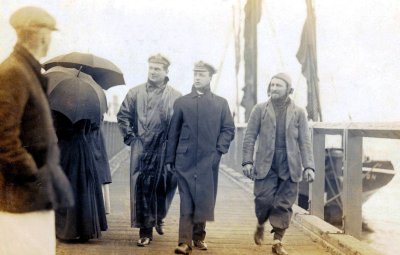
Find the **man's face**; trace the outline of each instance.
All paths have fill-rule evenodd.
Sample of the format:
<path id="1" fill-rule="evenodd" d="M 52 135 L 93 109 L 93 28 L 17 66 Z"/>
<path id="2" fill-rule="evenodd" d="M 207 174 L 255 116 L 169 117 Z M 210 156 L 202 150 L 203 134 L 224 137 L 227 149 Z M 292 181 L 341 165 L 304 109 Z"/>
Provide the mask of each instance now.
<path id="1" fill-rule="evenodd" d="M 273 78 L 271 81 L 270 86 L 270 90 L 271 98 L 273 99 L 277 99 L 288 96 L 287 95 L 287 86 L 286 82 L 282 80 L 277 78 Z"/>
<path id="2" fill-rule="evenodd" d="M 37 32 L 38 34 L 38 38 L 39 42 L 40 56 L 38 57 L 44 57 L 47 55 L 48 51 L 51 41 L 51 36 L 52 30 L 51 30 L 47 28 L 40 28 Z"/>
<path id="3" fill-rule="evenodd" d="M 163 83 L 168 73 L 169 72 L 165 69 L 163 64 L 159 63 L 151 63 L 150 61 L 149 65 L 148 74 L 148 79 L 156 84 L 160 84 Z"/>
<path id="4" fill-rule="evenodd" d="M 204 88 L 210 84 L 211 80 L 212 77 L 208 71 L 194 71 L 194 87 L 198 89 Z"/>

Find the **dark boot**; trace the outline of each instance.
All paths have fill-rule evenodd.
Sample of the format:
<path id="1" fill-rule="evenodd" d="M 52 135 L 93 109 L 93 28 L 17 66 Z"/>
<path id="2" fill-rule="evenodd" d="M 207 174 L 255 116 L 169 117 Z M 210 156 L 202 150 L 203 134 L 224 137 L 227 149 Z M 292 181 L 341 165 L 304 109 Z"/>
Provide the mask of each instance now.
<path id="1" fill-rule="evenodd" d="M 194 246 L 197 249 L 202 250 L 206 250 L 208 249 L 207 245 L 204 241 L 200 240 L 193 240 Z"/>
<path id="2" fill-rule="evenodd" d="M 164 233 L 164 228 L 163 230 L 164 222 L 162 220 L 160 221 L 158 221 L 155 227 L 156 232 L 160 235 L 163 235 Z"/>
<path id="3" fill-rule="evenodd" d="M 188 255 L 192 253 L 192 249 L 189 245 L 185 243 L 182 243 L 178 245 L 175 249 L 175 254 L 181 254 Z"/>
<path id="4" fill-rule="evenodd" d="M 254 241 L 257 245 L 261 245 L 262 241 L 264 238 L 264 225 L 259 225 L 258 223 L 256 230 L 254 234 Z"/>
<path id="5" fill-rule="evenodd" d="M 281 241 L 279 240 L 275 240 L 273 241 L 272 250 L 273 254 L 282 255 L 288 255 L 288 253 L 284 248 Z"/>

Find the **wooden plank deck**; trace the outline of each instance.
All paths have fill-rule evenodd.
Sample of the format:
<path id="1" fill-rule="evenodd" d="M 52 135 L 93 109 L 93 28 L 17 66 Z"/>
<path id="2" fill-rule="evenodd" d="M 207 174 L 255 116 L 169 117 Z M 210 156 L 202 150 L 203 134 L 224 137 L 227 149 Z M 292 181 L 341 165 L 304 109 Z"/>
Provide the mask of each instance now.
<path id="1" fill-rule="evenodd" d="M 121 161 L 116 164 L 118 169 L 113 176 L 113 182 L 110 188 L 112 212 L 108 217 L 109 230 L 103 233 L 103 238 L 92 240 L 85 244 L 74 244 L 57 242 L 57 255 L 94 254 L 120 255 L 165 254 L 174 254 L 174 249 L 177 244 L 178 236 L 179 208 L 179 196 L 178 191 L 175 197 L 168 216 L 166 220 L 165 235 L 159 236 L 154 230 L 154 238 L 150 246 L 144 248 L 135 246 L 138 238 L 138 229 L 130 228 L 129 197 L 129 160 L 123 156 Z M 271 254 L 272 237 L 269 233 L 270 228 L 266 228 L 264 244 L 260 246 L 255 245 L 253 241 L 253 234 L 256 224 L 254 209 L 253 195 L 234 182 L 224 174 L 220 172 L 218 196 L 216 207 L 216 221 L 207 223 L 207 232 L 206 241 L 209 247 L 208 251 L 194 250 L 192 254 L 209 254 L 222 255 L 226 254 L 233 255 L 261 254 L 266 255 Z M 304 233 L 302 229 L 292 225 L 285 236 L 284 243 L 290 255 L 318 255 L 330 253 Z"/>

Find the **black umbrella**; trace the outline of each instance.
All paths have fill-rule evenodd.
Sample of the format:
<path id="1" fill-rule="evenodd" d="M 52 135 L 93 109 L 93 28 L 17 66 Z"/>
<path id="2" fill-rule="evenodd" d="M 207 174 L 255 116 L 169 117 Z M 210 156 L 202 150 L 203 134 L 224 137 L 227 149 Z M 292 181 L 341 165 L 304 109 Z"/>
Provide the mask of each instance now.
<path id="1" fill-rule="evenodd" d="M 124 85 L 125 83 L 122 71 L 114 64 L 110 61 L 106 59 L 90 54 L 75 52 L 73 52 L 68 54 L 55 57 L 51 59 L 44 63 L 44 68 L 47 70 L 55 66 L 61 66 L 69 68 L 74 68 L 79 69 L 83 72 L 92 76 L 95 81 L 104 89 L 107 89 L 113 86 L 120 85 Z"/>
<path id="2" fill-rule="evenodd" d="M 107 110 L 107 103 L 105 94 L 101 87 L 93 80 L 91 76 L 81 72 L 76 69 L 57 66 L 50 69 L 44 74 L 48 79 L 48 95 L 50 107 L 53 110 L 61 112 L 70 119 L 72 123 L 74 123 L 82 119 L 88 119 L 99 124 L 101 121 L 103 115 Z"/>

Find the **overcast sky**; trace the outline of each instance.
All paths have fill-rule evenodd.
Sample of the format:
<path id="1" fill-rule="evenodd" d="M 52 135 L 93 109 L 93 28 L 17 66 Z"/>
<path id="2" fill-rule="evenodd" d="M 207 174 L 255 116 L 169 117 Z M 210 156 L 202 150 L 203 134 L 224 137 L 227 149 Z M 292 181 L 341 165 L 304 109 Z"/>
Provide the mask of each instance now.
<path id="1" fill-rule="evenodd" d="M 0 61 L 10 53 L 15 42 L 15 34 L 8 22 L 9 16 L 18 8 L 27 5 L 35 5 L 46 9 L 56 17 L 59 31 L 54 33 L 53 40 L 47 59 L 55 56 L 73 51 L 93 53 L 113 61 L 124 73 L 127 86 L 118 86 L 107 91 L 108 99 L 115 93 L 122 100 L 129 88 L 146 81 L 147 73 L 147 59 L 149 55 L 160 52 L 168 56 L 172 63 L 169 74 L 171 83 L 184 93 L 189 92 L 192 82 L 192 70 L 194 62 L 201 59 L 214 64 L 219 70 L 218 84 L 212 84 L 216 93 L 227 98 L 230 103 L 232 111 L 235 111 L 236 90 L 235 86 L 232 23 L 233 5 L 239 6 L 237 0 L 192 0 L 112 0 L 61 0 L 57 1 L 43 0 L 0 0 Z M 321 97 L 324 119 L 328 121 L 347 121 L 350 115 L 354 121 L 400 121 L 400 107 L 399 103 L 400 89 L 399 79 L 400 75 L 400 2 L 396 0 L 351 0 L 314 0 L 317 20 L 317 33 L 318 57 Z M 266 86 L 271 76 L 277 72 L 284 71 L 290 74 L 295 85 L 294 99 L 301 105 L 305 107 L 306 101 L 305 81 L 300 72 L 301 68 L 295 57 L 298 47 L 302 28 L 306 15 L 305 0 L 263 0 L 263 15 L 258 27 L 259 35 L 259 65 L 258 69 L 259 101 L 266 100 Z M 243 78 L 239 77 L 239 85 L 243 87 Z"/>

